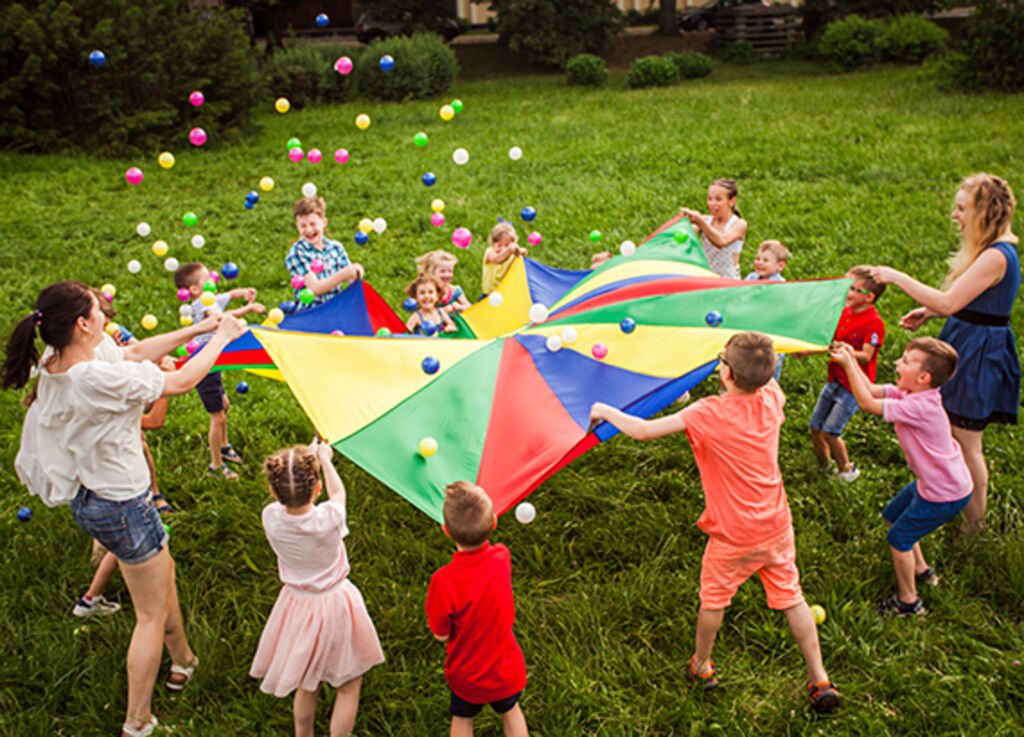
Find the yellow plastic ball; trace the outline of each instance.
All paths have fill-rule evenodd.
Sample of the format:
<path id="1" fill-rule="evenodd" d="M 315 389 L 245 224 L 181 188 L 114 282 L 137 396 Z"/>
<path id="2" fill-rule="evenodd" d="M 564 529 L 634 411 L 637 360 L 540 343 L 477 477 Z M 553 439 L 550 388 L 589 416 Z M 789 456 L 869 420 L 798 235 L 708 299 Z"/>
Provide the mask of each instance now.
<path id="1" fill-rule="evenodd" d="M 370 127 L 371 123 L 371 119 L 367 114 L 363 113 L 358 115 L 355 120 L 355 124 L 357 128 L 361 130 L 365 130 Z"/>
<path id="2" fill-rule="evenodd" d="M 114 332 L 118 331 L 118 325 L 112 322 L 108 322 L 105 327 L 104 330 L 107 334 L 112 336 Z"/>
<path id="3" fill-rule="evenodd" d="M 431 204 L 431 209 L 435 212 L 439 213 L 443 211 L 445 204 L 443 200 L 439 199 L 434 199 Z"/>
<path id="4" fill-rule="evenodd" d="M 267 320 L 271 323 L 276 325 L 282 322 L 285 316 L 283 312 L 280 308 L 275 307 L 270 310 L 267 315 Z"/>
<path id="5" fill-rule="evenodd" d="M 153 243 L 152 248 L 153 253 L 157 256 L 161 257 L 165 255 L 168 250 L 168 246 L 166 242 L 162 240 L 158 240 Z"/>
<path id="6" fill-rule="evenodd" d="M 216 297 L 214 293 L 208 291 L 204 291 L 200 297 L 201 303 L 206 306 L 210 306 L 214 305 L 216 301 Z"/>
<path id="7" fill-rule="evenodd" d="M 262 190 L 266 192 L 270 191 L 274 188 L 275 184 L 274 180 L 270 176 L 266 176 L 260 179 L 259 185 Z"/>
<path id="8" fill-rule="evenodd" d="M 439 113 L 440 117 L 445 121 L 449 121 L 453 119 L 455 112 L 451 105 L 445 104 L 440 108 Z"/>
<path id="9" fill-rule="evenodd" d="M 824 608 L 819 605 L 811 605 L 810 609 L 813 618 L 816 624 L 821 625 L 826 619 L 826 612 Z"/>
<path id="10" fill-rule="evenodd" d="M 116 296 L 117 291 L 115 285 L 108 283 L 101 286 L 100 291 L 108 294 L 112 297 Z"/>
<path id="11" fill-rule="evenodd" d="M 290 103 L 288 99 L 283 97 L 281 97 L 276 100 L 274 104 L 276 111 L 282 114 L 287 113 L 290 108 Z"/>
<path id="12" fill-rule="evenodd" d="M 193 317 L 186 315 L 181 315 L 180 318 L 180 324 L 184 327 L 190 327 L 193 323 Z"/>
<path id="13" fill-rule="evenodd" d="M 169 169 L 173 167 L 175 163 L 175 158 L 173 154 L 168 151 L 165 151 L 158 155 L 158 162 L 161 167 L 165 169 Z"/>
<path id="14" fill-rule="evenodd" d="M 364 218 L 359 221 L 358 228 L 361 231 L 365 233 L 370 233 L 373 229 L 373 221 L 368 218 Z"/>
<path id="15" fill-rule="evenodd" d="M 434 455 L 438 449 L 437 441 L 433 438 L 428 436 L 423 438 L 419 443 L 418 446 L 419 453 L 424 457 L 429 457 Z"/>
<path id="16" fill-rule="evenodd" d="M 142 317 L 141 323 L 142 327 L 147 330 L 151 330 L 155 328 L 157 324 L 157 318 L 151 314 L 148 314 Z"/>

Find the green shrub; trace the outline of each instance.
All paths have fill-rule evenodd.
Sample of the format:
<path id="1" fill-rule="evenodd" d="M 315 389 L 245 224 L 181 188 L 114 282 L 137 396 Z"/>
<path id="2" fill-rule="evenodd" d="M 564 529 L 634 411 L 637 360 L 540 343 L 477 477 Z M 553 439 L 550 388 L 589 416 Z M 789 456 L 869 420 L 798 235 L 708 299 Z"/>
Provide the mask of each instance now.
<path id="1" fill-rule="evenodd" d="M 204 127 L 213 142 L 227 128 L 246 124 L 261 90 L 241 11 L 191 10 L 189 0 L 64 0 L 59 3 L 7 4 L 0 12 L 0 146 L 33 150 L 80 146 L 106 154 L 163 146 L 184 145 L 187 130 L 195 126 Z M 104 51 L 108 61 L 96 68 L 87 59 L 93 49 Z M 189 104 L 189 93 L 200 89 L 208 101 L 198 109 Z"/>
<path id="2" fill-rule="evenodd" d="M 609 37 L 622 28 L 623 14 L 608 0 L 490 0 L 490 7 L 497 15 L 496 29 L 502 38 L 507 40 L 510 50 L 520 53 L 532 62 L 563 68 L 568 59 L 582 53 L 598 53 Z"/>
<path id="3" fill-rule="evenodd" d="M 688 79 L 706 77 L 713 71 L 714 61 L 708 56 L 700 53 L 692 52 L 677 53 L 670 52 L 665 55 L 675 66 L 680 79 Z"/>
<path id="4" fill-rule="evenodd" d="M 866 20 L 855 13 L 828 25 L 819 43 L 819 52 L 836 70 L 847 71 L 872 64 L 879 60 L 882 47 L 881 42 L 882 36 L 885 31 L 885 24 L 876 20 Z"/>
<path id="5" fill-rule="evenodd" d="M 965 21 L 962 47 L 963 59 L 954 65 L 953 73 L 956 84 L 965 89 L 993 88 L 1008 91 L 1024 91 L 1024 5 L 1018 0 L 1011 0 L 1005 3 L 998 0 L 981 0 L 976 7 L 976 12 Z"/>
<path id="6" fill-rule="evenodd" d="M 676 66 L 671 59 L 664 56 L 648 56 L 634 60 L 626 75 L 626 87 L 631 88 L 640 88 L 671 85 L 679 81 L 679 75 Z"/>
<path id="7" fill-rule="evenodd" d="M 751 64 L 759 59 L 759 55 L 753 45 L 748 41 L 740 41 L 732 44 L 719 44 L 715 46 L 714 51 L 715 56 L 720 60 L 724 62 L 738 64 Z"/>
<path id="8" fill-rule="evenodd" d="M 891 22 L 881 38 L 881 44 L 885 57 L 893 61 L 912 64 L 921 63 L 927 57 L 944 52 L 949 45 L 950 37 L 946 30 L 919 15 L 907 14 L 897 18 Z"/>
<path id="9" fill-rule="evenodd" d="M 569 59 L 566 66 L 567 83 L 571 86 L 599 86 L 603 85 L 609 73 L 604 62 L 600 57 L 590 54 L 579 54 Z"/>
<path id="10" fill-rule="evenodd" d="M 454 53 L 437 34 L 429 33 L 418 33 L 411 36 L 400 36 L 376 40 L 363 50 L 361 57 L 352 74 L 357 89 L 363 94 L 373 99 L 392 101 L 402 101 L 432 97 L 443 94 L 451 87 L 458 70 L 458 64 Z M 396 60 L 392 71 L 384 72 L 379 65 L 379 59 L 385 55 L 390 55 Z"/>
<path id="11" fill-rule="evenodd" d="M 301 108 L 308 104 L 330 102 L 344 102 L 351 86 L 350 75 L 341 75 L 334 68 L 335 61 L 342 55 L 348 55 L 358 67 L 360 49 L 313 43 L 303 43 L 277 50 L 263 65 L 262 75 L 265 92 L 270 99 L 286 96 L 294 107 Z"/>

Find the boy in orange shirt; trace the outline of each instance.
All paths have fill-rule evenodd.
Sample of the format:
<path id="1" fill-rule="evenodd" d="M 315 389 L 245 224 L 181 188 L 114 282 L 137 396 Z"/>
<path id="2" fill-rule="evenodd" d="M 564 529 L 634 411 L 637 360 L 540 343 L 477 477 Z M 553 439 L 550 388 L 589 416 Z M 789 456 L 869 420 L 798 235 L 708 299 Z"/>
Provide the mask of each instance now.
<path id="1" fill-rule="evenodd" d="M 723 393 L 699 401 L 677 413 L 652 420 L 632 416 L 600 402 L 591 408 L 591 420 L 607 421 L 634 439 L 647 440 L 685 430 L 691 444 L 700 473 L 706 505 L 697 525 L 710 536 L 703 558 L 695 651 L 689 662 L 689 676 L 710 690 L 719 684 L 710 654 L 726 608 L 740 585 L 756 572 L 764 585 L 769 607 L 783 612 L 807 665 L 810 706 L 821 713 L 836 710 L 841 698 L 824 669 L 814 618 L 802 595 L 796 563 L 792 520 L 778 464 L 778 446 L 785 398 L 773 376 L 776 361 L 771 338 L 758 332 L 744 332 L 732 336 L 719 356 L 719 383 Z"/>

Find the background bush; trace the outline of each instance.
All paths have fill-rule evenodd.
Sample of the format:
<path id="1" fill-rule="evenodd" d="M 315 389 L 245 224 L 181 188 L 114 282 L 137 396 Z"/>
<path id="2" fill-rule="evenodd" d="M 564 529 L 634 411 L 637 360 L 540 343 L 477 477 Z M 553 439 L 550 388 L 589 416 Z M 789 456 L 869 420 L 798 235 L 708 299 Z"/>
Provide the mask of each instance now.
<path id="1" fill-rule="evenodd" d="M 608 75 L 608 71 L 603 60 L 598 56 L 591 54 L 579 54 L 569 59 L 566 66 L 567 83 L 572 86 L 599 86 L 603 85 Z"/>
<path id="2" fill-rule="evenodd" d="M 921 63 L 927 57 L 944 52 L 948 47 L 950 39 L 949 33 L 941 27 L 916 14 L 906 14 L 893 20 L 886 29 L 882 37 L 881 42 L 885 57 L 893 61 L 912 64 Z"/>
<path id="3" fill-rule="evenodd" d="M 693 52 L 670 52 L 665 55 L 675 66 L 680 79 L 698 78 L 708 76 L 714 68 L 714 62 L 711 57 L 704 54 Z"/>
<path id="4" fill-rule="evenodd" d="M 631 88 L 640 88 L 671 85 L 679 81 L 679 74 L 675 63 L 666 56 L 648 56 L 634 60 L 626 75 L 626 87 Z"/>
<path id="5" fill-rule="evenodd" d="M 331 102 L 340 103 L 345 101 L 351 88 L 350 75 L 341 75 L 334 68 L 335 61 L 342 55 L 348 55 L 358 68 L 361 49 L 316 43 L 302 43 L 277 50 L 263 65 L 262 76 L 266 98 L 287 97 L 294 107 L 300 108 L 309 104 Z"/>
<path id="6" fill-rule="evenodd" d="M 723 62 L 739 64 L 752 64 L 758 60 L 760 56 L 752 44 L 748 41 L 743 40 L 735 43 L 725 44 L 716 44 L 713 48 L 713 52 L 716 57 Z"/>
<path id="7" fill-rule="evenodd" d="M 78 145 L 103 154 L 184 143 L 187 130 L 199 124 L 214 140 L 224 129 L 246 124 L 260 89 L 255 63 L 239 12 L 214 9 L 191 10 L 188 0 L 67 0 L 24 4 L 10 4 L 0 10 L 0 147 L 39 150 Z M 207 101 L 201 108 L 192 107 L 188 98 L 193 89 L 203 91 Z M 108 56 L 105 65 L 94 67 L 87 57 L 96 48 Z"/>
<path id="8" fill-rule="evenodd" d="M 819 50 L 822 56 L 835 68 L 842 71 L 847 71 L 875 63 L 879 59 L 882 48 L 882 37 L 885 31 L 885 25 L 881 21 L 864 19 L 858 15 L 854 14 L 828 25 L 819 44 Z"/>
<path id="9" fill-rule="evenodd" d="M 373 41 L 363 52 L 352 74 L 357 89 L 371 99 L 390 101 L 405 101 L 436 96 L 444 93 L 451 87 L 459 68 L 454 53 L 437 34 L 430 33 L 418 33 L 411 36 L 400 36 Z M 390 54 L 395 60 L 395 66 L 391 71 L 385 72 L 379 68 L 379 58 Z"/>
<path id="10" fill-rule="evenodd" d="M 1008 91 L 1024 91 L 1024 5 L 1018 0 L 999 2 L 995 0 L 983 0 L 976 5 L 976 12 L 965 21 L 962 47 L 963 57 L 954 61 L 953 75 L 957 85 L 969 90 L 992 88 Z"/>
<path id="11" fill-rule="evenodd" d="M 496 29 L 512 51 L 521 53 L 531 61 L 551 66 L 564 67 L 568 59 L 581 53 L 597 53 L 609 37 L 620 30 L 623 24 L 623 14 L 609 0 L 490 0 L 490 7 L 497 15 Z"/>

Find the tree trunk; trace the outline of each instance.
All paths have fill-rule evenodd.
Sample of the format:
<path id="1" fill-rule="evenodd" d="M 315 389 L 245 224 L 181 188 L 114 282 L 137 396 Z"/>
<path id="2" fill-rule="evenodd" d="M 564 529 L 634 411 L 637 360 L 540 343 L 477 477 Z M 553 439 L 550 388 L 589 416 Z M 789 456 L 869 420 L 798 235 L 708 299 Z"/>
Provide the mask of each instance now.
<path id="1" fill-rule="evenodd" d="M 659 15 L 658 19 L 659 29 L 659 33 L 663 35 L 678 35 L 679 31 L 676 16 L 676 0 L 659 0 Z"/>

